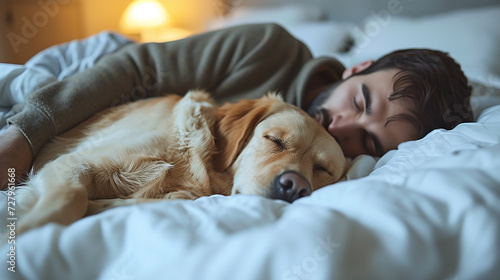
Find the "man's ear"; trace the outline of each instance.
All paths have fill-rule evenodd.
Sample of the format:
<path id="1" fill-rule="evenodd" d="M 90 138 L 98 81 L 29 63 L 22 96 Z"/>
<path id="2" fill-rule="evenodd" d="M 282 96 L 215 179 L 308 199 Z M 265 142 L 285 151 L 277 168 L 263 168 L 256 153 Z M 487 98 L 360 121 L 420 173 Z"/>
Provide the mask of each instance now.
<path id="1" fill-rule="evenodd" d="M 354 74 L 358 73 L 366 69 L 372 65 L 374 61 L 372 60 L 367 60 L 365 61 L 360 63 L 353 66 L 352 66 L 344 71 L 342 75 L 342 79 L 346 79 Z"/>

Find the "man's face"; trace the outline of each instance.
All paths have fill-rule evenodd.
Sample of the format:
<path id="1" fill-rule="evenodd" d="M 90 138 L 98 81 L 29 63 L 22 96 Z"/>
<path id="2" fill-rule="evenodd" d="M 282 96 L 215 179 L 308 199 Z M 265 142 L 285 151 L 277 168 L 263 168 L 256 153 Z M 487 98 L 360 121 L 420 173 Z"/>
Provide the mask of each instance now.
<path id="1" fill-rule="evenodd" d="M 313 111 L 309 110 L 319 123 L 323 125 L 327 130 L 338 142 L 346 157 L 354 158 L 359 155 L 364 154 L 375 156 L 381 156 L 386 152 L 392 149 L 396 149 L 399 144 L 405 141 L 417 139 L 417 128 L 407 121 L 397 120 L 387 123 L 388 117 L 400 114 L 409 114 L 405 98 L 389 101 L 388 99 L 393 90 L 394 77 L 398 69 L 387 69 L 364 75 L 354 75 L 342 81 L 336 86 L 329 88 L 326 99 Z"/>

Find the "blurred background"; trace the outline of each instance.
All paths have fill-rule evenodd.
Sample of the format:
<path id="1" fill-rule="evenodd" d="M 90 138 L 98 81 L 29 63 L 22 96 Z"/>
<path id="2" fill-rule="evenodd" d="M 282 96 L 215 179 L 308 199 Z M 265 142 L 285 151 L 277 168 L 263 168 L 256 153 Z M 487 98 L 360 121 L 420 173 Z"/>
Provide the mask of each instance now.
<path id="1" fill-rule="evenodd" d="M 0 41 L 0 63 L 11 63 L 22 64 L 38 52 L 53 45 L 87 37 L 105 30 L 119 32 L 135 40 L 144 42 L 153 41 L 164 41 L 178 39 L 205 30 L 206 22 L 224 13 L 222 1 L 212 0 L 51 0 L 0 0 L 0 33 L 2 37 Z"/>
<path id="2" fill-rule="evenodd" d="M 0 63 L 23 64 L 35 54 L 53 45 L 89 37 L 103 31 L 117 32 L 139 42 L 157 42 L 174 40 L 205 31 L 239 24 L 261 22 L 275 22 L 280 24 L 309 47 L 314 56 L 332 55 L 348 66 L 367 59 L 374 59 L 391 50 L 412 47 L 421 47 L 439 49 L 448 52 L 461 63 L 467 74 L 488 79 L 491 73 L 500 73 L 500 68 L 496 58 L 500 57 L 498 23 L 500 8 L 500 0 L 355 0 L 351 1 L 343 0 L 0 0 Z"/>

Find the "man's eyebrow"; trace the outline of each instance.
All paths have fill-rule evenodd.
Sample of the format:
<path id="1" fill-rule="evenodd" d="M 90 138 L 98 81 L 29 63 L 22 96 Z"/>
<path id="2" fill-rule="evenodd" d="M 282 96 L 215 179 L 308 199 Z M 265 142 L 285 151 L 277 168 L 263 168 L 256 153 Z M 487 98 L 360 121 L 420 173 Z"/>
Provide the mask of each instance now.
<path id="1" fill-rule="evenodd" d="M 371 132 L 368 132 L 368 133 L 374 144 L 375 150 L 375 156 L 381 157 L 384 153 L 384 150 L 379 139 L 376 135 Z"/>
<path id="2" fill-rule="evenodd" d="M 370 115 L 372 111 L 371 106 L 372 105 L 371 101 L 371 93 L 367 86 L 363 82 L 362 87 L 362 93 L 365 100 L 365 111 L 367 115 Z"/>

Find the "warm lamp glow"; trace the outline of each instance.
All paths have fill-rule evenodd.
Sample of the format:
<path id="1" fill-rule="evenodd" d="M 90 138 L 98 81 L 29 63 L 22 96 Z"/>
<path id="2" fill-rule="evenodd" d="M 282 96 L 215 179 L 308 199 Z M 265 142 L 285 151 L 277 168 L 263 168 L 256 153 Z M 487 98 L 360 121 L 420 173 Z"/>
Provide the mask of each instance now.
<path id="1" fill-rule="evenodd" d="M 156 28 L 168 25 L 169 18 L 166 10 L 162 4 L 156 0 L 134 0 L 127 8 L 121 18 L 120 25 L 123 31 L 129 33 L 137 32 L 141 32 L 149 28 Z"/>
<path id="2" fill-rule="evenodd" d="M 180 39 L 190 35 L 191 32 L 182 28 L 174 27 L 164 6 L 157 0 L 134 0 L 126 9 L 120 20 L 120 26 L 123 32 L 130 35 L 139 35 L 140 41 L 143 42 L 162 42 Z"/>

